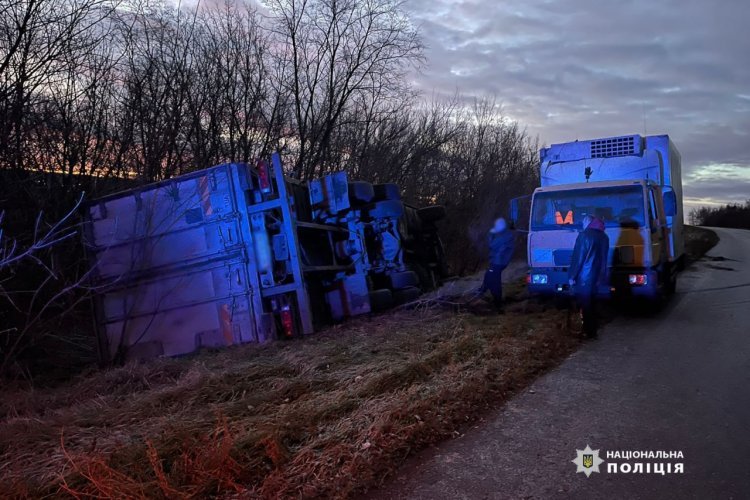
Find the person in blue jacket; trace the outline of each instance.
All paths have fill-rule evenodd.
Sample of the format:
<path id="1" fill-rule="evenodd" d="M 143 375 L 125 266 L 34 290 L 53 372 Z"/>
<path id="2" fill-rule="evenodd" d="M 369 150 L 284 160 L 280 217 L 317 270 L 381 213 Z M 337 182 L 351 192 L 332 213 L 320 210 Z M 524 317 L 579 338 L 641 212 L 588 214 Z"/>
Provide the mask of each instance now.
<path id="1" fill-rule="evenodd" d="M 596 338 L 598 326 L 596 306 L 598 285 L 606 280 L 607 274 L 609 243 L 609 239 L 604 230 L 605 226 L 601 220 L 591 215 L 586 215 L 582 221 L 582 230 L 577 237 L 574 248 L 571 263 L 568 272 L 569 283 L 572 289 L 576 304 L 581 310 L 582 314 L 584 334 L 590 338 Z"/>
<path id="2" fill-rule="evenodd" d="M 489 266 L 485 274 L 481 292 L 488 291 L 492 294 L 493 299 L 493 303 L 498 313 L 503 314 L 502 281 L 502 272 L 509 264 L 514 252 L 514 235 L 503 218 L 498 218 L 489 232 Z"/>

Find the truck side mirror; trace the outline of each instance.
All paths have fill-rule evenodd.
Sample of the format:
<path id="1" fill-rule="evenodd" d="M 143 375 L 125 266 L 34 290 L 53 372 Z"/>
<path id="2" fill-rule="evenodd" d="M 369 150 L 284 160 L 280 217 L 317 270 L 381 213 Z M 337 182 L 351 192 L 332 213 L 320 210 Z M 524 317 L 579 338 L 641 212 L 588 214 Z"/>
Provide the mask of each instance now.
<path id="1" fill-rule="evenodd" d="M 518 225 L 519 213 L 519 198 L 513 198 L 510 203 L 510 215 L 511 229 L 515 229 Z"/>
<path id="2" fill-rule="evenodd" d="M 674 191 L 671 187 L 667 187 L 663 193 L 663 203 L 664 207 L 665 215 L 671 217 L 677 215 L 677 207 L 676 196 Z"/>

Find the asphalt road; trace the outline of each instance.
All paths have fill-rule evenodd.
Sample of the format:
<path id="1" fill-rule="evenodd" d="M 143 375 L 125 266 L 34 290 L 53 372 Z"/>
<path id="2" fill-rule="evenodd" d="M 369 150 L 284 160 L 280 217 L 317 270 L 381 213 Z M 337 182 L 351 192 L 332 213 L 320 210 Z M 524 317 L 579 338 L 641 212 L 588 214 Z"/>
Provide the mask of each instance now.
<path id="1" fill-rule="evenodd" d="M 750 231 L 717 229 L 721 241 L 707 256 L 680 274 L 678 292 L 667 308 L 655 317 L 618 318 L 601 331 L 599 340 L 588 343 L 556 369 L 536 381 L 529 388 L 462 436 L 423 453 L 404 466 L 391 484 L 373 494 L 374 498 L 450 499 L 513 498 L 750 498 Z M 606 451 L 660 451 L 681 451 L 683 460 L 628 460 L 632 463 L 683 462 L 684 474 L 608 473 L 607 460 Z M 589 477 L 577 472 L 572 460 L 588 443 L 606 462 Z"/>

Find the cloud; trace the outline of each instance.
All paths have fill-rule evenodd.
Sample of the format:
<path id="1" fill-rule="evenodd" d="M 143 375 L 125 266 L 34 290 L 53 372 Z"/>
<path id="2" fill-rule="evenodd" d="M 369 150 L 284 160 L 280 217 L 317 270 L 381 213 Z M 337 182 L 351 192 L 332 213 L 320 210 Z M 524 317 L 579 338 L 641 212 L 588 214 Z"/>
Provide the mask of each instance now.
<path id="1" fill-rule="evenodd" d="M 750 177 L 745 173 L 750 166 L 750 65 L 746 63 L 750 48 L 746 24 L 750 16 L 750 3 L 745 0 L 726 0 L 718 4 L 701 0 L 626 1 L 576 0 L 557 2 L 551 0 L 410 0 L 407 4 L 427 43 L 428 66 L 414 81 L 425 93 L 452 94 L 458 91 L 467 96 L 496 96 L 511 117 L 518 120 L 545 143 L 633 133 L 669 133 L 682 153 L 686 197 L 695 202 L 731 202 L 750 197 Z M 718 166 L 730 172 L 713 170 Z"/>
<path id="2" fill-rule="evenodd" d="M 743 203 L 750 199 L 750 166 L 737 164 L 708 164 L 694 167 L 691 171 L 685 174 L 683 181 L 683 186 L 685 193 L 685 200 L 686 212 L 693 208 L 706 205 L 711 206 L 728 203 Z M 717 199 L 716 193 L 721 193 L 720 199 Z"/>

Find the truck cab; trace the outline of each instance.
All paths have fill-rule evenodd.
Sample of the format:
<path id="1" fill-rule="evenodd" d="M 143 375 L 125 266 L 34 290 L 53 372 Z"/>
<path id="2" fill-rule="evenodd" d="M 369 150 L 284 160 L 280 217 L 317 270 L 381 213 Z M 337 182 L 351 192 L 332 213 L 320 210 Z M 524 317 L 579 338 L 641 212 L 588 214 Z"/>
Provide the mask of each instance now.
<path id="1" fill-rule="evenodd" d="M 545 295 L 565 294 L 569 292 L 568 273 L 576 239 L 581 229 L 584 216 L 593 215 L 603 221 L 609 241 L 608 274 L 600 281 L 599 294 L 603 296 L 617 295 L 656 299 L 674 290 L 677 272 L 681 268 L 683 257 L 681 192 L 679 155 L 667 136 L 626 136 L 554 145 L 541 151 L 541 185 L 532 195 L 529 214 L 528 257 L 529 272 L 528 283 L 530 292 Z"/>

